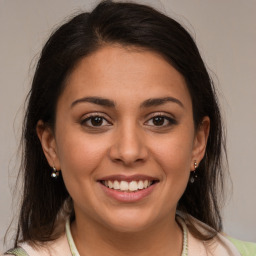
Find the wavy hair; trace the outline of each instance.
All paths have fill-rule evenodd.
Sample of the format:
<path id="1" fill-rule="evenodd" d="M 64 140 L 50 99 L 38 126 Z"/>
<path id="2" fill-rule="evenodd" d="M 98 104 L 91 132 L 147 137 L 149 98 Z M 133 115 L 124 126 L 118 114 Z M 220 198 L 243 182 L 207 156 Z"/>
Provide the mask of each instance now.
<path id="1" fill-rule="evenodd" d="M 193 234 L 201 239 L 209 239 L 215 236 L 222 228 L 222 224 L 219 205 L 223 187 L 223 178 L 222 157 L 225 146 L 220 112 L 214 86 L 194 41 L 190 35 L 178 22 L 148 6 L 132 3 L 104 1 L 97 5 L 93 11 L 79 14 L 58 28 L 50 37 L 43 48 L 37 65 L 28 98 L 27 107 L 23 127 L 23 159 L 21 169 L 21 173 L 24 181 L 23 188 L 22 202 L 15 245 L 21 241 L 43 242 L 56 239 L 60 234 L 54 231 L 62 209 L 66 203 L 73 217 L 74 215 L 72 204 L 61 175 L 58 180 L 52 180 L 50 176 L 51 169 L 45 157 L 36 132 L 36 127 L 39 120 L 49 125 L 54 129 L 56 106 L 59 97 L 65 87 L 65 81 L 79 60 L 91 54 L 104 45 L 118 44 L 124 46 L 133 46 L 158 53 L 184 77 L 192 100 L 194 124 L 197 129 L 204 116 L 208 116 L 212 122 L 205 155 L 198 169 L 198 177 L 194 184 L 189 183 L 183 195 L 178 202 L 177 210 L 182 211 Z M 194 226 L 190 216 L 194 217 L 207 224 L 216 231 L 210 230 L 208 235 L 203 234 Z"/>

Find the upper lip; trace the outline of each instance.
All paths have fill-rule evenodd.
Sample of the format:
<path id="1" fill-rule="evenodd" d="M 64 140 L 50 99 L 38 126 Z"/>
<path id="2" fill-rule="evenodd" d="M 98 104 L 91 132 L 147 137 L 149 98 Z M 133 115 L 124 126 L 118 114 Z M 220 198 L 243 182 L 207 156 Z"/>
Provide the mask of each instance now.
<path id="1" fill-rule="evenodd" d="M 113 181 L 117 180 L 118 181 L 127 181 L 127 182 L 143 180 L 154 181 L 158 181 L 159 179 L 155 177 L 145 175 L 138 174 L 129 176 L 123 175 L 111 175 L 103 177 L 97 180 L 100 181 L 106 181 L 108 180 Z"/>

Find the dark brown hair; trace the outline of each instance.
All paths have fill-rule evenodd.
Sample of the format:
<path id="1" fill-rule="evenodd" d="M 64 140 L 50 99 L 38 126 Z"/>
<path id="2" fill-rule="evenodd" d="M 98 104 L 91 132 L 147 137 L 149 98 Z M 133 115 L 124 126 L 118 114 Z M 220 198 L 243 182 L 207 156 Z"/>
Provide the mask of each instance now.
<path id="1" fill-rule="evenodd" d="M 103 1 L 90 13 L 81 13 L 57 29 L 50 37 L 43 48 L 36 69 L 28 99 L 28 103 L 23 128 L 23 163 L 21 169 L 24 180 L 23 199 L 20 214 L 15 245 L 19 241 L 30 241 L 37 242 L 48 241 L 56 238 L 53 233 L 58 215 L 64 203 L 70 198 L 61 175 L 56 181 L 50 177 L 51 169 L 44 155 L 36 131 L 36 127 L 39 120 L 49 125 L 54 129 L 56 104 L 60 95 L 64 88 L 66 78 L 81 58 L 87 56 L 106 44 L 119 44 L 125 46 L 133 46 L 159 53 L 166 60 L 184 77 L 192 99 L 194 122 L 197 129 L 204 116 L 209 116 L 211 123 L 211 127 L 205 156 L 198 169 L 198 177 L 194 184 L 189 183 L 184 194 L 179 201 L 177 209 L 184 213 L 193 234 L 202 239 L 209 239 L 217 233 L 212 230 L 209 235 L 201 234 L 193 225 L 190 215 L 207 224 L 215 230 L 220 231 L 222 227 L 219 205 L 219 196 L 223 186 L 223 174 L 221 159 L 224 144 L 221 119 L 214 87 L 194 41 L 188 32 L 176 21 L 147 6 L 131 3 Z"/>

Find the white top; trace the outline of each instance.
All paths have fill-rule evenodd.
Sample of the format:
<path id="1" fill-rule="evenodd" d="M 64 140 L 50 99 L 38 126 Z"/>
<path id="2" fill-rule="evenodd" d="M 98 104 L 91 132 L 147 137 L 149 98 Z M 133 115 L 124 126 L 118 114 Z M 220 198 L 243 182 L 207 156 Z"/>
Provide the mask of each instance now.
<path id="1" fill-rule="evenodd" d="M 209 241 L 202 241 L 194 237 L 188 230 L 184 221 L 182 218 L 177 218 L 178 221 L 181 225 L 183 229 L 183 250 L 182 255 L 195 256 L 241 256 L 241 255 L 233 244 L 225 237 L 218 232 L 217 236 Z M 68 220 L 66 223 L 66 231 L 61 237 L 54 241 L 48 242 L 41 246 L 33 247 L 27 243 L 22 243 L 20 246 L 27 252 L 29 256 L 80 256 L 80 255 L 75 245 L 70 229 L 70 224 Z M 195 219 L 194 220 L 194 225 L 198 227 L 202 231 L 207 230 L 208 226 Z M 185 239 L 187 239 L 187 247 L 186 244 Z"/>

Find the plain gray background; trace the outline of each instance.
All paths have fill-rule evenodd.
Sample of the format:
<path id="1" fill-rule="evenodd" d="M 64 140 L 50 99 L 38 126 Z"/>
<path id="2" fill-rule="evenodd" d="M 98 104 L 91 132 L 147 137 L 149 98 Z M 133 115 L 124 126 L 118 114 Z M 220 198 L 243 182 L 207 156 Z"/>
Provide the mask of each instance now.
<path id="1" fill-rule="evenodd" d="M 135 1 L 135 2 L 146 3 L 173 17 L 182 23 L 193 35 L 219 90 L 221 104 L 227 128 L 228 153 L 230 174 L 233 181 L 233 193 L 229 188 L 230 196 L 223 210 L 224 222 L 224 231 L 235 238 L 256 242 L 256 169 L 255 165 L 256 153 L 256 48 L 256 1 L 252 0 L 156 0 Z M 21 122 L 23 114 L 23 103 L 29 88 L 38 54 L 43 44 L 54 27 L 61 23 L 65 17 L 83 10 L 90 10 L 99 1 L 85 0 L 76 1 L 66 0 L 0 0 L 0 205 L 1 209 L 0 228 L 0 252 L 10 244 L 10 239 L 5 247 L 2 246 L 3 237 L 13 215 L 17 214 L 15 202 L 12 206 L 12 192 L 19 165 L 19 160 L 17 153 L 21 131 Z"/>

